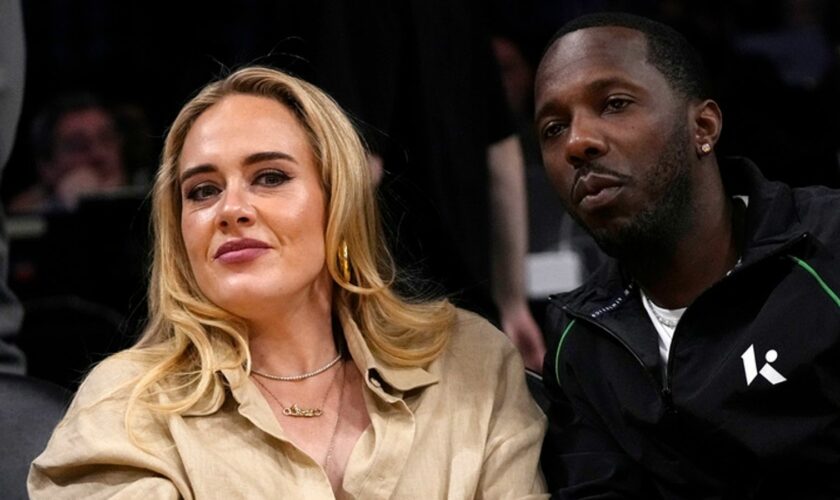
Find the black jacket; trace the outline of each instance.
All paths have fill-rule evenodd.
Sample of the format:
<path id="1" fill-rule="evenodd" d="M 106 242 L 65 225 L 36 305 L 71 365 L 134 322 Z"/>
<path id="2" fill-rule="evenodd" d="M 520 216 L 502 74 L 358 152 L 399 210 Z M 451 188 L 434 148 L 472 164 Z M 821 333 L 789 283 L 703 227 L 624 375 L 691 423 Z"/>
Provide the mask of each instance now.
<path id="1" fill-rule="evenodd" d="M 602 268 L 580 289 L 552 297 L 547 324 L 554 338 L 546 359 L 545 380 L 553 401 L 543 467 L 556 498 L 840 498 L 840 258 L 840 192 L 818 187 L 795 189 L 765 180 L 747 160 L 731 160 L 720 165 L 728 195 L 749 195 L 742 262 L 732 273 L 703 292 L 686 310 L 674 334 L 665 376 L 658 351 L 658 336 L 643 307 L 637 287 L 614 261 Z"/>

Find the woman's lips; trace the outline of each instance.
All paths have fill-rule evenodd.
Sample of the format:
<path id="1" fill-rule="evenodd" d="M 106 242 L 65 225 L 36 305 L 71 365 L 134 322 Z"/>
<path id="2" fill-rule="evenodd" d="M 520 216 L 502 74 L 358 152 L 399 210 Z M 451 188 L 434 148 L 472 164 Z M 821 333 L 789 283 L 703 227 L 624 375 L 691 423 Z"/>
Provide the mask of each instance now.
<path id="1" fill-rule="evenodd" d="M 594 210 L 602 207 L 613 201 L 620 191 L 624 184 L 621 179 L 612 176 L 594 173 L 591 173 L 579 178 L 575 184 L 573 192 L 573 201 L 582 209 L 588 211 Z"/>
<path id="2" fill-rule="evenodd" d="M 235 263 L 246 262 L 254 259 L 265 253 L 269 250 L 270 246 L 266 243 L 259 240 L 244 238 L 243 239 L 231 240 L 221 245 L 217 250 L 214 256 L 215 259 L 224 263 Z"/>

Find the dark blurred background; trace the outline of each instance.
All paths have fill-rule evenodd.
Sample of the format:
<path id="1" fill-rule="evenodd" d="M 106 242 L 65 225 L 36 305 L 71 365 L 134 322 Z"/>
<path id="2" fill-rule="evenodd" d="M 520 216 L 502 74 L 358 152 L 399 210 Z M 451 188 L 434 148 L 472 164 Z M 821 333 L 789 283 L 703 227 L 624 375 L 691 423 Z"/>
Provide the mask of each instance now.
<path id="1" fill-rule="evenodd" d="M 48 379 L 76 380 L 78 368 L 130 343 L 142 325 L 148 257 L 148 184 L 154 172 L 165 130 L 183 103 L 202 85 L 240 64 L 257 63 L 279 67 L 323 85 L 354 113 L 353 99 L 346 98 L 347 87 L 326 79 L 327 72 L 311 63 L 330 47 L 316 39 L 344 18 L 353 22 L 330 32 L 337 47 L 380 29 L 366 14 L 382 6 L 376 0 L 299 2 L 244 0 L 238 2 L 62 0 L 24 0 L 23 5 L 28 54 L 25 99 L 16 145 L 2 181 L 1 197 L 6 204 L 36 181 L 36 160 L 29 133 L 38 110 L 57 96 L 78 91 L 95 94 L 116 111 L 131 189 L 85 199 L 71 212 L 11 215 L 9 225 L 11 241 L 10 283 L 23 303 L 27 314 L 19 341 L 30 356 L 30 372 Z M 481 2 L 442 2 L 430 8 L 445 9 L 461 3 L 482 31 L 497 60 L 499 73 L 526 156 L 529 203 L 530 250 L 534 253 L 554 250 L 561 233 L 561 210 L 546 183 L 530 125 L 532 76 L 546 42 L 562 23 L 580 14 L 600 10 L 624 10 L 659 19 L 682 31 L 702 52 L 726 120 L 718 155 L 740 154 L 754 159 L 768 177 L 797 185 L 819 184 L 840 187 L 840 2 L 832 0 L 638 0 L 634 1 L 580 0 L 493 0 Z M 82 351 L 70 372 L 55 375 L 55 358 L 40 355 L 47 343 L 55 353 Z M 375 50 L 354 62 L 356 77 L 377 66 L 385 55 Z M 459 26 L 413 23 L 414 30 L 457 30 Z M 36 333 L 61 329 L 62 341 Z M 426 13 L 416 8 L 411 19 L 422 21 Z M 407 3 L 409 11 L 420 3 Z"/>
<path id="2" fill-rule="evenodd" d="M 114 2 L 103 0 L 23 0 L 28 54 L 26 92 L 20 135 L 1 188 L 5 200 L 33 180 L 31 152 L 27 144 L 28 121 L 44 102 L 66 90 L 92 91 L 113 103 L 136 106 L 146 117 L 145 131 L 152 145 L 136 161 L 155 162 L 164 130 L 179 108 L 197 88 L 230 67 L 253 62 L 270 64 L 291 70 L 304 77 L 313 76 L 306 57 L 314 45 L 303 37 L 315 32 L 316 17 L 344 2 L 298 2 L 247 0 L 226 3 L 188 0 L 176 1 Z M 772 176 L 794 183 L 837 182 L 838 111 L 838 38 L 840 34 L 840 3 L 829 0 L 709 0 L 701 2 L 682 0 L 494 0 L 472 3 L 476 16 L 487 20 L 490 35 L 513 41 L 531 68 L 535 66 L 546 41 L 561 23 L 585 11 L 622 10 L 648 15 L 668 23 L 685 33 L 702 51 L 712 72 L 718 97 L 725 112 L 724 151 L 749 155 Z M 361 0 L 340 8 L 347 9 L 376 2 Z M 370 53 L 371 62 L 375 64 L 378 54 Z M 153 171 L 155 165 L 141 165 Z"/>

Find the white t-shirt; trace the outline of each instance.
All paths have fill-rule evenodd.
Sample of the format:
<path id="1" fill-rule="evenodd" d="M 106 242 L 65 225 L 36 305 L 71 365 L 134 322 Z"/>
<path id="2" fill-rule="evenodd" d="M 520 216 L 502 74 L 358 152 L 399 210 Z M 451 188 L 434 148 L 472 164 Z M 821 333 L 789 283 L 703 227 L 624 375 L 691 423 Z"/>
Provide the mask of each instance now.
<path id="1" fill-rule="evenodd" d="M 674 331 L 686 308 L 672 309 L 661 308 L 648 299 L 644 292 L 640 290 L 644 307 L 650 319 L 658 334 L 658 341 L 660 356 L 663 361 L 663 366 L 667 365 L 671 343 Z M 668 326 L 672 324 L 675 326 Z"/>

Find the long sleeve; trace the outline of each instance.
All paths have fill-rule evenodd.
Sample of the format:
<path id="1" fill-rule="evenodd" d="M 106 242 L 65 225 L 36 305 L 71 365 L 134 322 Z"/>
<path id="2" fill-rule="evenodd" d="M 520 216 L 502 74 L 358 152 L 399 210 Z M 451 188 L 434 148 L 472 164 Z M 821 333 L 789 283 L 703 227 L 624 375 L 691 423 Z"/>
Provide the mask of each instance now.
<path id="1" fill-rule="evenodd" d="M 191 490 L 179 468 L 178 462 L 162 418 L 139 414 L 139 418 L 134 422 L 141 448 L 132 441 L 124 427 L 125 397 L 118 393 L 109 394 L 119 381 L 127 378 L 126 364 L 107 361 L 95 369 L 80 388 L 66 415 L 56 428 L 44 452 L 33 462 L 28 479 L 29 494 L 32 499 L 59 499 L 138 498 L 163 499 L 192 498 Z"/>
<path id="2" fill-rule="evenodd" d="M 562 352 L 558 352 L 562 344 L 561 338 L 556 339 L 546 358 L 544 379 L 550 402 L 548 415 L 549 423 L 542 460 L 542 467 L 553 498 L 564 499 L 653 499 L 660 496 L 645 479 L 645 473 L 619 446 L 579 388 L 574 370 L 563 362 Z M 573 328 L 568 319 L 554 310 L 549 315 L 549 325 L 553 331 L 574 334 Z M 588 376 L 600 376 L 593 366 Z"/>
<path id="3" fill-rule="evenodd" d="M 532 398 L 526 384 L 524 366 L 519 353 L 509 347 L 503 360 L 502 373 L 497 388 L 478 493 L 477 498 L 547 498 L 545 482 L 539 469 L 539 460 L 546 424 L 546 420 Z"/>

